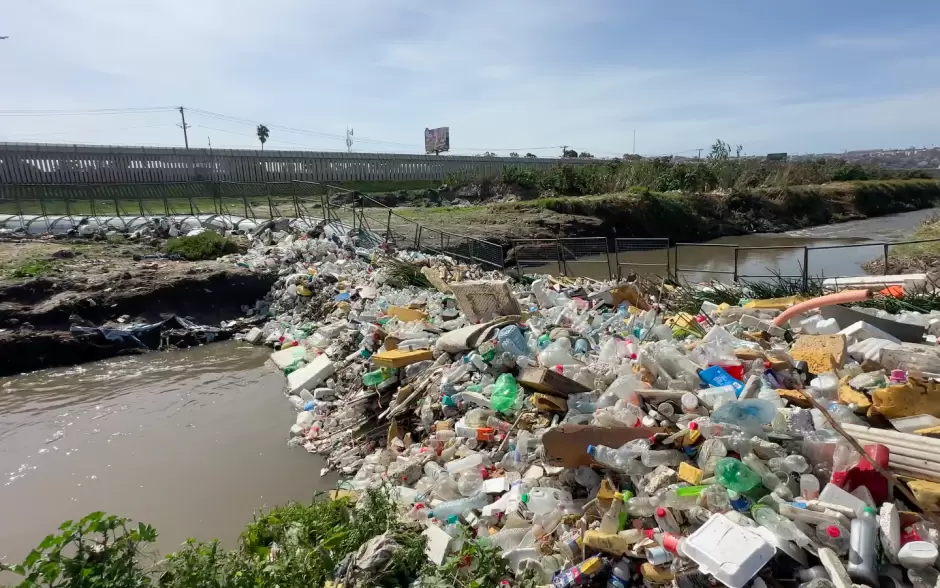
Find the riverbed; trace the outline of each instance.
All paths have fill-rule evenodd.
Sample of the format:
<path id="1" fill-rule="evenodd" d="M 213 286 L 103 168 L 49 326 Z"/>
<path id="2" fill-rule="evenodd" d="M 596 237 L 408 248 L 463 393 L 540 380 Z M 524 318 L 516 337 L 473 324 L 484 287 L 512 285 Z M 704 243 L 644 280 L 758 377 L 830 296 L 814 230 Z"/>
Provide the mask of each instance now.
<path id="1" fill-rule="evenodd" d="M 673 276 L 678 265 L 680 280 L 692 282 L 711 280 L 730 281 L 734 278 L 735 256 L 733 245 L 758 249 L 738 249 L 737 274 L 739 279 L 759 280 L 774 276 L 799 276 L 805 262 L 812 277 L 840 277 L 864 275 L 863 263 L 884 256 L 883 242 L 910 240 L 914 227 L 937 212 L 934 208 L 780 233 L 761 233 L 724 237 L 704 243 L 685 245 L 668 249 L 658 247 L 650 240 L 621 241 L 620 254 L 580 256 L 564 263 L 553 262 L 524 268 L 526 273 L 565 273 L 571 276 L 583 276 L 601 279 L 614 275 L 625 275 L 632 273 L 663 275 L 667 269 Z"/>
<path id="2" fill-rule="evenodd" d="M 54 531 L 61 522 L 100 510 L 152 524 L 159 532 L 157 547 L 162 554 L 174 551 L 189 535 L 201 539 L 219 538 L 231 548 L 255 510 L 295 500 L 308 501 L 316 491 L 332 488 L 336 477 L 319 477 L 324 460 L 285 443 L 294 412 L 283 397 L 284 377 L 264 364 L 271 350 L 230 342 L 190 349 L 106 360 L 74 367 L 52 369 L 0 380 L 0 546 L 0 561 L 19 562 L 44 536 Z"/>

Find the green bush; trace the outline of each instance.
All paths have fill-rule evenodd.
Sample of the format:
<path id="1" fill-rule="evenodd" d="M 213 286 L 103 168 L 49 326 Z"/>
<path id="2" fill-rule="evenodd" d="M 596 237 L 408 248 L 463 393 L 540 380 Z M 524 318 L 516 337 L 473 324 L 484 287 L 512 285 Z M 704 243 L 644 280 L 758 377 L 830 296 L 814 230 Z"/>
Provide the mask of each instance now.
<path id="1" fill-rule="evenodd" d="M 217 541 L 201 542 L 190 539 L 179 550 L 153 565 L 147 560 L 152 551 L 145 548 L 156 540 L 157 532 L 148 525 L 129 526 L 129 520 L 96 512 L 77 522 L 68 521 L 61 526 L 59 534 L 46 537 L 19 565 L 0 565 L 0 571 L 10 571 L 24 577 L 18 588 L 137 588 L 150 585 L 162 588 L 255 588 L 261 586 L 278 586 L 282 588 L 308 588 L 324 585 L 344 559 L 371 539 L 384 533 L 399 545 L 385 568 L 368 579 L 368 585 L 383 588 L 406 586 L 431 569 L 425 555 L 426 541 L 419 526 L 406 524 L 399 519 L 396 504 L 385 491 L 366 491 L 357 504 L 343 498 L 331 500 L 322 495 L 306 505 L 291 503 L 260 514 L 245 528 L 239 548 L 225 551 Z"/>
<path id="2" fill-rule="evenodd" d="M 165 247 L 166 254 L 178 255 L 187 260 L 192 261 L 215 259 L 224 255 L 238 252 L 238 247 L 235 242 L 212 231 L 206 231 L 197 235 L 172 238 L 167 243 Z"/>

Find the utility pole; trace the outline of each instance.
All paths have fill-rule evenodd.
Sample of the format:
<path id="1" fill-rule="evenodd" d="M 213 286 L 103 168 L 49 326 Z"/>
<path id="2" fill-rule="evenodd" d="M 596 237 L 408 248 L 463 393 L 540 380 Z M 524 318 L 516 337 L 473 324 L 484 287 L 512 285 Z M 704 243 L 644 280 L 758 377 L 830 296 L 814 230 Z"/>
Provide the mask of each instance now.
<path id="1" fill-rule="evenodd" d="M 182 124 L 177 126 L 179 126 L 183 129 L 184 137 L 185 148 L 189 149 L 187 129 L 190 127 L 186 123 L 185 118 L 184 107 L 180 106 L 179 109 L 181 116 Z"/>
<path id="2" fill-rule="evenodd" d="M 565 145 L 563 146 L 562 147 L 562 158 L 564 158 L 567 151 L 568 147 L 569 146 Z"/>
<path id="3" fill-rule="evenodd" d="M 701 154 L 702 150 L 700 147 L 698 150 L 698 159 L 701 160 Z"/>
<path id="4" fill-rule="evenodd" d="M 354 130 L 351 128 L 346 128 L 346 138 L 347 152 L 351 152 L 351 148 L 353 144 L 353 140 Z"/>
<path id="5" fill-rule="evenodd" d="M 633 132 L 633 150 L 632 152 L 635 156 L 636 152 L 636 131 L 634 127 Z"/>

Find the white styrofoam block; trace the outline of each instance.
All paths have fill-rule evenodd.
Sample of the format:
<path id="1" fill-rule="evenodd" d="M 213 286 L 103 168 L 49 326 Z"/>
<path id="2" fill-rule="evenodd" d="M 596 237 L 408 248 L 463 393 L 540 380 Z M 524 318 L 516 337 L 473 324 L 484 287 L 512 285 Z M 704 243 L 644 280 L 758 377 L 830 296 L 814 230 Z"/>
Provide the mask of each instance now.
<path id="1" fill-rule="evenodd" d="M 878 362 L 880 363 L 881 352 L 885 349 L 900 349 L 902 346 L 887 339 L 872 337 L 850 344 L 847 349 L 852 358 L 861 363 L 867 360 Z"/>
<path id="2" fill-rule="evenodd" d="M 835 318 L 829 318 L 818 321 L 815 326 L 816 334 L 825 335 L 833 335 L 839 333 L 839 325 Z"/>
<path id="3" fill-rule="evenodd" d="M 698 564 L 701 572 L 712 575 L 717 579 L 730 588 L 741 588 L 765 566 L 776 553 L 775 548 L 758 533 L 736 524 L 722 514 L 714 514 L 698 529 L 687 538 L 681 547 L 684 555 Z"/>
<path id="4" fill-rule="evenodd" d="M 507 477 L 499 477 L 495 478 L 484 479 L 482 491 L 488 494 L 501 494 L 507 492 L 509 489 L 509 483 Z"/>
<path id="5" fill-rule="evenodd" d="M 298 346 L 293 346 L 272 353 L 270 359 L 278 369 L 282 371 L 297 360 L 303 358 L 305 355 L 305 348 Z"/>
<path id="6" fill-rule="evenodd" d="M 259 343 L 261 339 L 262 334 L 262 330 L 258 327 L 254 327 L 246 334 L 245 339 L 248 343 L 255 344 Z"/>
<path id="7" fill-rule="evenodd" d="M 327 355 L 319 355 L 311 362 L 305 366 L 293 372 L 287 376 L 289 393 L 294 394 L 298 394 L 301 389 L 314 389 L 321 383 L 334 374 L 334 365 Z"/>
<path id="8" fill-rule="evenodd" d="M 823 489 L 819 497 L 818 501 L 841 505 L 852 509 L 853 511 L 858 512 L 868 505 L 861 499 L 833 484 L 829 482 Z"/>
<path id="9" fill-rule="evenodd" d="M 858 321 L 838 332 L 849 341 L 859 341 L 870 338 L 875 338 L 884 339 L 898 344 L 902 343 L 899 339 L 864 321 Z"/>

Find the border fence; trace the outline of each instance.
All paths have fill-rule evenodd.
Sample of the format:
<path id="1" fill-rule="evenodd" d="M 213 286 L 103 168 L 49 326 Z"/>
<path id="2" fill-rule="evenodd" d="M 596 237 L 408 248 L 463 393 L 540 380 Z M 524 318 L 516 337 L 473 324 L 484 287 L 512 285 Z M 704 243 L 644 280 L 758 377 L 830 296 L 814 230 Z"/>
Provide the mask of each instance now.
<path id="1" fill-rule="evenodd" d="M 294 180 L 262 183 L 209 182 L 151 185 L 81 185 L 25 186 L 0 183 L 0 228 L 22 228 L 30 232 L 65 232 L 91 220 L 108 229 L 130 231 L 156 217 L 171 217 L 174 221 L 187 226 L 250 230 L 265 220 L 287 217 L 306 220 L 311 225 L 324 220 L 371 237 L 374 245 L 387 243 L 396 247 L 445 254 L 492 268 L 513 270 L 518 273 L 547 273 L 603 279 L 623 279 L 634 274 L 668 278 L 676 281 L 714 279 L 758 281 L 777 277 L 802 280 L 804 287 L 816 276 L 812 266 L 819 266 L 815 253 L 833 249 L 872 248 L 871 258 L 882 258 L 885 274 L 889 272 L 892 247 L 909 244 L 939 242 L 940 239 L 813 246 L 752 246 L 729 244 L 672 242 L 666 238 L 637 238 L 579 237 L 510 240 L 508 246 L 418 223 L 399 210 L 360 193 L 321 182 Z M 755 273 L 746 258 L 750 252 L 765 254 L 776 251 L 798 261 L 791 273 Z M 694 262 L 693 248 L 708 248 L 711 263 Z M 844 274 L 824 277 L 851 277 Z"/>

